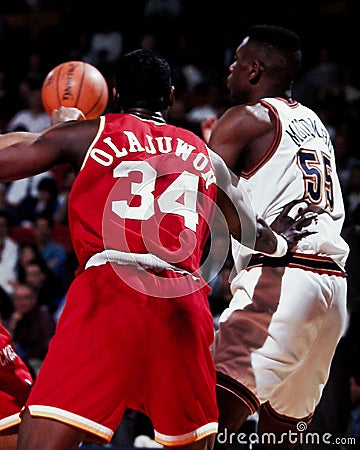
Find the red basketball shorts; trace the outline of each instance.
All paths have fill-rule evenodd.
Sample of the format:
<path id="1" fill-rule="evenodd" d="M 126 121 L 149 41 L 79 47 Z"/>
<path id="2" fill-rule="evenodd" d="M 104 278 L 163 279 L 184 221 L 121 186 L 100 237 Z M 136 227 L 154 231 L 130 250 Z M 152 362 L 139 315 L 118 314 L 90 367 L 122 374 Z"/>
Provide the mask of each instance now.
<path id="1" fill-rule="evenodd" d="M 20 421 L 19 413 L 25 402 L 31 389 L 32 377 L 24 363 L 16 353 L 15 353 L 10 335 L 4 327 L 0 323 L 0 433 L 14 432 L 13 428 L 16 428 Z"/>
<path id="2" fill-rule="evenodd" d="M 56 332 L 49 346 L 49 350 L 27 403 L 31 415 L 50 418 L 75 426 L 88 432 L 90 441 L 109 442 L 123 415 L 125 407 L 141 411 L 152 420 L 157 441 L 166 445 L 179 445 L 193 442 L 205 436 L 216 433 L 218 416 L 215 392 L 215 371 L 210 349 L 214 336 L 213 321 L 208 305 L 206 287 L 181 297 L 165 298 L 146 295 L 146 284 L 139 289 L 145 273 L 147 284 L 149 273 L 132 266 L 122 266 L 115 272 L 108 263 L 97 267 L 91 267 L 77 276 L 69 289 L 64 310 L 58 323 Z M 165 279 L 182 277 L 185 283 L 197 285 L 193 278 L 167 270 L 161 274 Z M 157 284 L 160 294 L 163 279 L 159 276 L 151 275 L 153 286 Z"/>

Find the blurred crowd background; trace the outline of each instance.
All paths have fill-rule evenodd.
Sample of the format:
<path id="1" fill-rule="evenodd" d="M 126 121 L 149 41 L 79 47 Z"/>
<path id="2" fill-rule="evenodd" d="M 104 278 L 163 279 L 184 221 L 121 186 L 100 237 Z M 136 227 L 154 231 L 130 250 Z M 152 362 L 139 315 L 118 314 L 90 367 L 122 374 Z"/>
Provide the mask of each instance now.
<path id="1" fill-rule="evenodd" d="M 136 48 L 153 48 L 171 63 L 177 103 L 169 112 L 168 122 L 188 128 L 200 135 L 200 121 L 211 116 L 220 116 L 231 103 L 226 86 L 228 68 L 249 24 L 270 23 L 291 28 L 300 35 L 304 52 L 302 68 L 294 88 L 294 98 L 318 112 L 333 139 L 338 171 L 345 199 L 346 217 L 343 234 L 352 249 L 347 266 L 349 285 L 348 301 L 349 326 L 335 356 L 330 379 L 314 421 L 313 429 L 330 430 L 339 436 L 360 435 L 360 356 L 359 352 L 360 334 L 359 317 L 360 301 L 360 152 L 358 135 L 360 127 L 360 72 L 356 1 L 342 0 L 248 2 L 188 0 L 134 0 L 130 2 L 79 0 L 0 0 L 0 133 L 18 130 L 39 131 L 51 124 L 41 102 L 41 86 L 48 72 L 63 61 L 80 60 L 91 63 L 103 73 L 111 90 L 115 65 L 121 55 Z M 0 184 L 0 320 L 12 333 L 17 349 L 36 377 L 53 334 L 66 297 L 66 292 L 77 266 L 68 230 L 67 213 L 67 200 L 75 175 L 70 166 L 60 166 L 53 170 L 28 179 Z M 212 289 L 209 299 L 216 329 L 219 315 L 231 298 L 228 283 L 232 262 L 230 254 L 219 271 L 215 264 L 209 271 Z M 124 446 L 132 445 L 134 436 L 142 434 L 152 437 L 151 424 L 133 411 L 128 411 L 114 441 Z M 212 237 L 220 247 L 229 243 L 216 231 Z M 106 112 L 112 112 L 114 107 L 110 96 Z"/>

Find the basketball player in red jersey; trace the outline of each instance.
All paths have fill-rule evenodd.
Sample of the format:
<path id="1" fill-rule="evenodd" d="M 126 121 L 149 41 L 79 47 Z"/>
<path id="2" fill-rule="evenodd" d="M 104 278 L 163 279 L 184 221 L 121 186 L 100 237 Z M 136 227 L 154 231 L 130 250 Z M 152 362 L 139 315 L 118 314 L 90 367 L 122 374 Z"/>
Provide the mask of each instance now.
<path id="1" fill-rule="evenodd" d="M 306 429 L 326 383 L 332 358 L 347 321 L 345 264 L 349 249 L 341 234 L 344 218 L 344 205 L 336 168 L 334 152 L 328 131 L 315 113 L 291 98 L 292 86 L 301 62 L 301 51 L 299 37 L 291 31 L 280 27 L 260 25 L 251 28 L 242 43 L 238 46 L 228 79 L 228 85 L 233 99 L 237 104 L 226 111 L 214 126 L 209 139 L 209 147 L 219 154 L 239 178 L 239 184 L 248 194 L 256 213 L 271 224 L 283 206 L 294 200 L 304 199 L 326 211 L 312 227 L 316 233 L 306 237 L 295 246 L 292 254 L 275 260 L 259 256 L 253 257 L 243 272 L 237 243 L 233 241 L 233 255 L 240 272 L 231 283 L 233 299 L 220 318 L 219 329 L 215 338 L 213 353 L 217 374 L 217 395 L 220 414 L 219 423 L 222 442 L 240 427 L 248 416 L 259 411 L 258 438 L 276 433 L 276 442 L 259 440 L 264 448 L 295 448 L 297 435 Z"/>
<path id="2" fill-rule="evenodd" d="M 15 351 L 11 337 L 7 330 L 0 324 L 0 448 L 3 450 L 11 450 L 15 448 L 17 437 L 17 428 L 20 422 L 19 413 L 29 394 L 33 379 L 26 365 L 20 358 Z"/>
<path id="3" fill-rule="evenodd" d="M 155 431 L 155 439 L 166 447 L 175 446 L 192 450 L 211 448 L 217 431 L 218 412 L 215 393 L 215 373 L 210 347 L 213 340 L 213 321 L 207 301 L 208 287 L 199 272 L 200 260 L 214 213 L 216 196 L 221 200 L 223 212 L 235 237 L 241 239 L 241 225 L 237 210 L 254 226 L 254 217 L 242 204 L 240 192 L 234 199 L 230 173 L 220 158 L 211 154 L 203 141 L 191 132 L 166 124 L 164 112 L 173 102 L 169 64 L 152 52 L 139 50 L 124 55 L 117 68 L 115 98 L 123 113 L 106 115 L 95 120 L 67 122 L 28 140 L 3 149 L 0 153 L 0 179 L 6 181 L 43 171 L 57 163 L 71 162 L 78 172 L 69 198 L 69 224 L 79 268 L 67 295 L 66 303 L 47 354 L 23 412 L 17 450 L 73 450 L 85 439 L 103 443 L 109 442 L 127 407 L 141 411 L 151 418 Z M 284 239 L 276 237 L 264 223 L 260 230 L 261 251 L 278 255 L 284 251 Z M 295 242 L 308 233 L 293 228 Z M 230 201 L 216 183 L 228 190 Z M 299 227 L 308 220 L 305 216 Z"/>
<path id="4" fill-rule="evenodd" d="M 6 328 L 0 322 L 0 450 L 12 450 L 16 449 L 18 428 L 20 421 L 20 412 L 30 392 L 31 387 L 33 383 L 33 377 L 26 365 L 15 351 L 11 336 Z M 56 115 L 56 122 L 62 122 L 68 120 L 83 119 L 83 115 L 80 111 L 74 108 L 65 108 L 61 113 Z M 17 141 L 28 140 L 31 134 L 25 132 L 9 133 L 1 136 L 1 146 L 11 145 L 14 141 L 14 136 Z"/>

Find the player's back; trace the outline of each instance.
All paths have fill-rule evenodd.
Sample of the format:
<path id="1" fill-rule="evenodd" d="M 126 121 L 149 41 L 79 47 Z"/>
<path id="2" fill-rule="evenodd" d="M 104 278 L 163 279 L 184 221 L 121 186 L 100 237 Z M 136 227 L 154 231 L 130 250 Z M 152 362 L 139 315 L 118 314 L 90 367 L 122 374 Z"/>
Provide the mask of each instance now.
<path id="1" fill-rule="evenodd" d="M 72 187 L 69 203 L 69 222 L 75 251 L 82 267 L 93 254 L 101 252 L 105 249 L 131 253 L 152 254 L 172 264 L 191 271 L 197 270 L 208 233 L 208 223 L 212 219 L 216 189 L 216 181 L 206 146 L 202 140 L 189 131 L 160 122 L 145 119 L 129 114 L 109 114 L 101 118 L 99 131 L 88 151 L 81 169 Z"/>
<path id="2" fill-rule="evenodd" d="M 343 268 L 348 252 L 348 247 L 340 235 L 344 220 L 344 205 L 336 168 L 334 152 L 328 131 L 317 115 L 313 111 L 297 102 L 288 102 L 283 99 L 273 98 L 266 98 L 261 102 L 273 112 L 276 118 L 276 133 L 271 146 L 258 164 L 251 171 L 241 173 L 240 183 L 247 190 L 256 213 L 271 223 L 280 212 L 284 206 L 293 200 L 304 198 L 312 203 L 325 209 L 326 213 L 320 215 L 318 222 L 314 227 L 315 234 L 311 235 L 299 242 L 295 252 L 327 256 L 332 258 Z"/>

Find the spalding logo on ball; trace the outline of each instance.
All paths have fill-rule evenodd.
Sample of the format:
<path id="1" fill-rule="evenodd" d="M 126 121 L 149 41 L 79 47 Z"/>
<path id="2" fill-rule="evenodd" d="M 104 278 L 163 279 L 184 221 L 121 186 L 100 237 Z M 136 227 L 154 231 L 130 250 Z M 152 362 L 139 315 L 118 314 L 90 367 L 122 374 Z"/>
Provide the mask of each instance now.
<path id="1" fill-rule="evenodd" d="M 82 61 L 68 61 L 57 66 L 48 73 L 42 85 L 42 101 L 46 111 L 50 116 L 54 109 L 58 109 L 61 106 L 77 108 L 82 111 L 86 119 L 93 119 L 98 117 L 104 112 L 108 102 L 108 86 L 105 79 L 99 70 L 90 64 Z"/>

